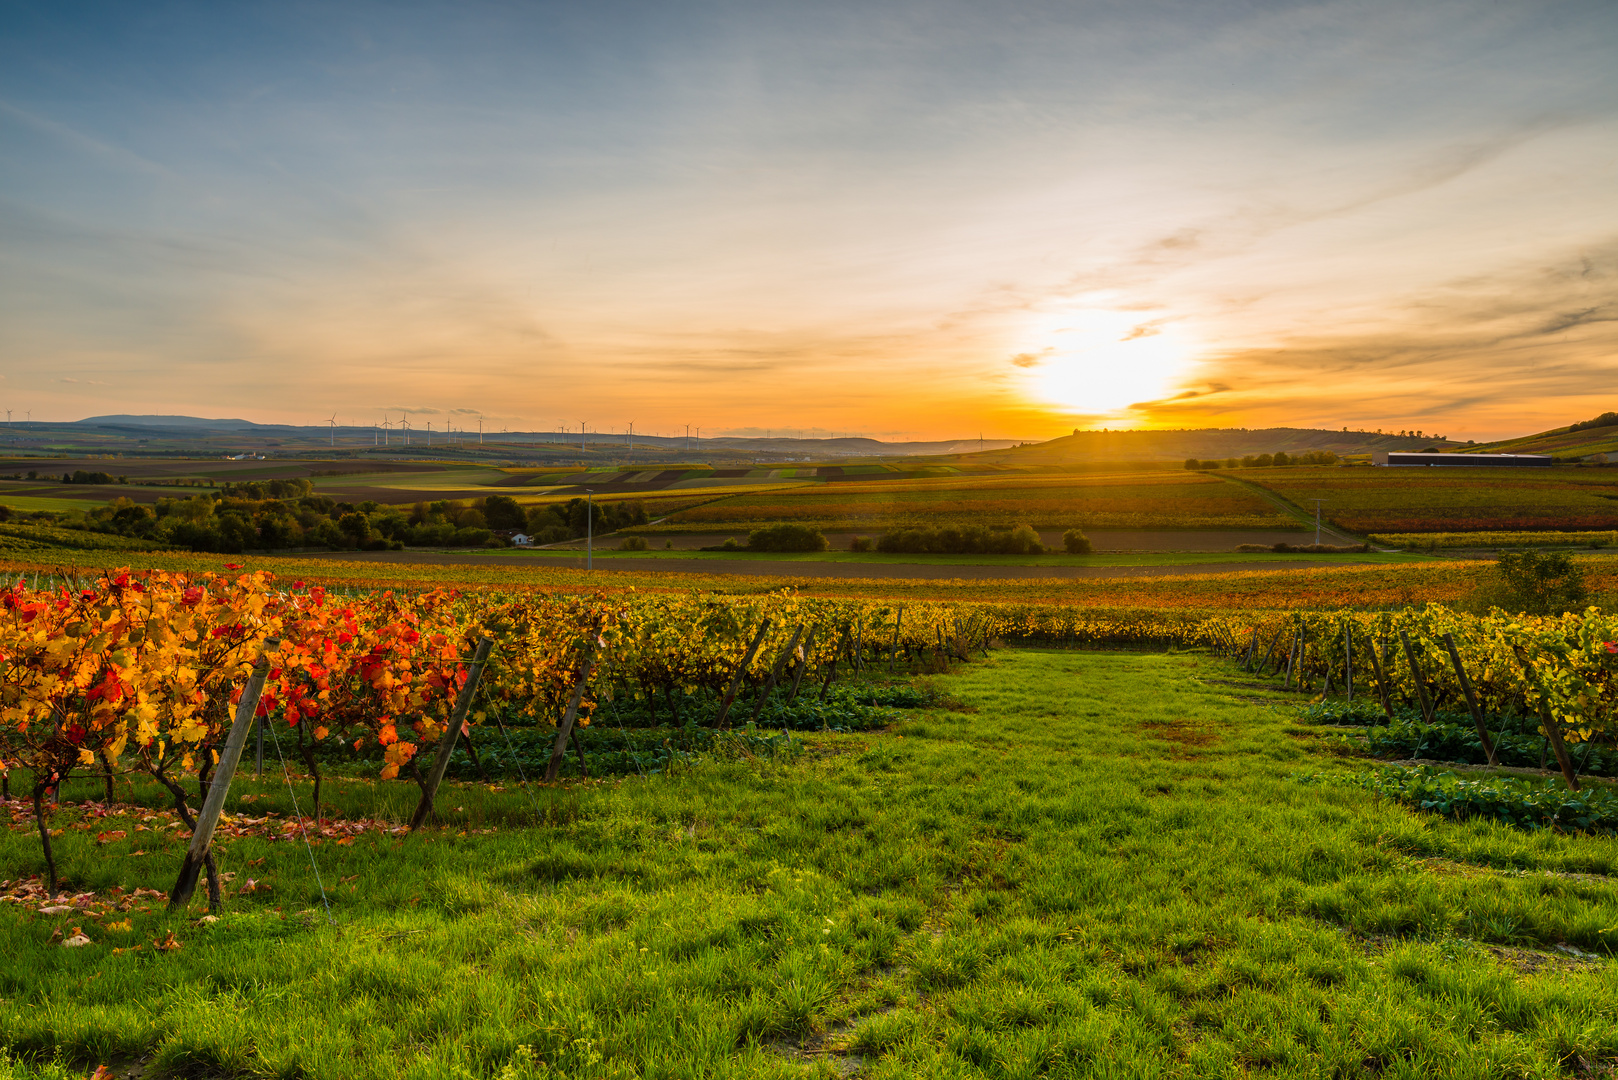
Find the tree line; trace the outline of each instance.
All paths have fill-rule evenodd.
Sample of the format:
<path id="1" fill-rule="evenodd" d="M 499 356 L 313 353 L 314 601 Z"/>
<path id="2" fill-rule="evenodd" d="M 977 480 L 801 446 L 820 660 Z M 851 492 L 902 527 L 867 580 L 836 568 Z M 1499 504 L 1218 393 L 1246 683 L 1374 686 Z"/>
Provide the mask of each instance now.
<path id="1" fill-rule="evenodd" d="M 1282 451 L 1271 454 L 1250 455 L 1240 458 L 1230 457 L 1223 460 L 1187 458 L 1183 466 L 1188 470 L 1198 470 L 1283 467 L 1290 466 L 1326 466 L 1339 464 L 1342 460 L 1332 451 L 1311 451 L 1304 453 L 1290 455 Z"/>
<path id="2" fill-rule="evenodd" d="M 399 550 L 409 546 L 501 547 L 510 546 L 513 534 L 524 533 L 538 543 L 553 543 L 584 536 L 592 518 L 592 507 L 586 499 L 526 508 L 509 496 L 418 502 L 411 507 L 388 506 L 369 500 L 352 503 L 317 494 L 306 478 L 226 484 L 215 493 L 162 498 L 150 506 L 121 498 L 93 511 L 63 515 L 57 525 L 148 540 L 190 550 L 223 553 L 304 548 L 343 550 Z M 592 527 L 597 534 L 647 523 L 647 512 L 639 501 L 594 502 Z"/>

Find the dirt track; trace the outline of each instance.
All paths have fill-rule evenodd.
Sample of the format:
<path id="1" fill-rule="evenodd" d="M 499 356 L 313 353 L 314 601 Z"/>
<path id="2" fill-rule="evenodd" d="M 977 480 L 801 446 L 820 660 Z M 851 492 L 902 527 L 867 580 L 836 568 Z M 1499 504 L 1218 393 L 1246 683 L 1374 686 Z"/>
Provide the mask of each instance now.
<path id="1" fill-rule="evenodd" d="M 1252 562 L 1154 566 L 1079 567 L 1063 566 L 1025 566 L 841 563 L 754 560 L 653 558 L 597 558 L 594 573 L 679 573 L 787 577 L 951 579 L 977 580 L 1134 577 L 1228 573 L 1249 570 L 1300 570 L 1314 567 L 1353 564 L 1327 557 L 1319 560 L 1265 561 L 1261 557 Z M 585 558 L 505 556 L 470 553 L 405 551 L 401 552 L 342 552 L 302 555 L 298 558 L 329 558 L 342 561 L 584 569 Z"/>

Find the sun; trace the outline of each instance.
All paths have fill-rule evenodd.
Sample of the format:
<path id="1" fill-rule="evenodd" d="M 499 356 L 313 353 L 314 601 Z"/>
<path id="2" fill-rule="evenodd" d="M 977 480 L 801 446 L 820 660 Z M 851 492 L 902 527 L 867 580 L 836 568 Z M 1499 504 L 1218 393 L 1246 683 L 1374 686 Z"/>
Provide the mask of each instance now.
<path id="1" fill-rule="evenodd" d="M 1140 313 L 1090 308 L 1045 314 L 1025 340 L 1039 343 L 1026 351 L 1027 392 L 1047 403 L 1085 414 L 1119 413 L 1135 403 L 1160 399 L 1191 364 L 1195 346 L 1184 331 L 1175 325 L 1142 317 Z"/>

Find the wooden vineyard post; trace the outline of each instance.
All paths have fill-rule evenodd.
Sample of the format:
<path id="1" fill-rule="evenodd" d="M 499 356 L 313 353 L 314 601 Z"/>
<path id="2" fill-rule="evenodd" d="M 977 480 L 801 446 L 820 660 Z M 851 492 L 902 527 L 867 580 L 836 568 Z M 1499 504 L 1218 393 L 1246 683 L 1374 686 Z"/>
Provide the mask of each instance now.
<path id="1" fill-rule="evenodd" d="M 1477 700 L 1473 686 L 1459 655 L 1452 633 L 1446 632 L 1443 638 L 1472 716 L 1489 766 L 1496 766 L 1496 752 L 1487 731 L 1483 714 Z"/>
<path id="2" fill-rule="evenodd" d="M 594 640 L 587 644 L 577 676 L 573 693 L 560 723 L 545 777 L 545 783 L 556 782 L 589 678 L 594 666 Z M 579 756 L 582 771 L 583 757 L 580 751 Z"/>
<path id="3" fill-rule="evenodd" d="M 811 625 L 803 645 L 803 658 L 795 667 L 794 675 L 788 701 L 794 702 L 799 691 L 800 685 L 808 666 L 818 628 Z"/>
<path id="4" fill-rule="evenodd" d="M 1256 626 L 1252 628 L 1250 641 L 1244 661 L 1242 669 L 1251 671 L 1251 666 L 1256 650 L 1259 632 Z"/>
<path id="5" fill-rule="evenodd" d="M 796 648 L 804 632 L 804 627 L 800 624 L 787 645 L 771 668 L 770 673 L 756 700 L 751 722 L 756 723 L 770 694 L 779 680 L 781 674 Z"/>
<path id="6" fill-rule="evenodd" d="M 220 754 L 220 758 L 202 806 L 177 880 L 170 894 L 169 909 L 183 908 L 193 895 L 200 871 L 204 865 L 227 794 L 255 716 L 270 667 L 269 655 L 279 648 L 279 639 L 267 639 L 264 644 L 264 652 L 253 668 L 238 704 L 235 717 Z M 210 910 L 217 908 L 217 897 L 210 895 Z"/>
<path id="7" fill-rule="evenodd" d="M 1345 621 L 1345 686 L 1347 703 L 1352 704 L 1353 698 L 1353 657 L 1352 624 Z"/>
<path id="8" fill-rule="evenodd" d="M 1435 711 L 1427 692 L 1424 675 L 1407 632 L 1400 629 L 1399 634 L 1410 668 L 1412 680 L 1415 685 L 1419 703 L 1425 723 L 1430 724 L 1435 723 Z"/>
<path id="9" fill-rule="evenodd" d="M 861 617 L 856 616 L 854 641 L 851 662 L 856 674 L 862 673 L 864 668 L 863 655 L 863 622 Z"/>
<path id="10" fill-rule="evenodd" d="M 448 766 L 456 740 L 460 733 L 493 644 L 492 639 L 484 635 L 478 643 L 466 679 L 459 692 L 439 745 L 436 757 L 409 826 L 412 832 L 420 828 L 432 812 L 434 799 Z"/>
<path id="11" fill-rule="evenodd" d="M 771 625 L 770 621 L 766 619 L 761 624 L 744 657 L 737 667 L 714 722 L 715 727 L 721 727 L 725 721 L 737 695 L 741 681 L 761 644 Z"/>
<path id="12" fill-rule="evenodd" d="M 1394 718 L 1391 702 L 1390 693 L 1374 640 L 1372 640 L 1368 652 L 1379 698 L 1386 715 L 1390 721 Z"/>
<path id="13" fill-rule="evenodd" d="M 1538 711 L 1541 724 L 1570 790 L 1575 791 L 1581 790 L 1575 770 L 1563 740 L 1560 726 L 1553 717 L 1545 694 L 1541 690 Z M 1536 683 L 1534 667 L 1520 646 L 1513 645 L 1514 651 L 1530 682 Z"/>
<path id="14" fill-rule="evenodd" d="M 824 702 L 831 684 L 835 677 L 836 668 L 848 635 L 846 627 L 841 633 L 841 638 L 837 646 L 833 649 L 831 659 L 827 668 L 827 674 L 823 680 L 822 687 L 817 699 L 819 701 Z"/>
<path id="15" fill-rule="evenodd" d="M 1284 633 L 1284 624 L 1278 628 L 1267 649 L 1263 659 L 1255 670 L 1258 674 L 1262 675 L 1268 666 L 1270 659 L 1274 652 L 1276 646 Z"/>
<path id="16" fill-rule="evenodd" d="M 897 610 L 895 627 L 890 655 L 889 667 L 891 673 L 894 668 L 902 623 L 904 605 L 899 605 Z M 794 695 L 796 692 L 796 687 L 794 687 Z"/>

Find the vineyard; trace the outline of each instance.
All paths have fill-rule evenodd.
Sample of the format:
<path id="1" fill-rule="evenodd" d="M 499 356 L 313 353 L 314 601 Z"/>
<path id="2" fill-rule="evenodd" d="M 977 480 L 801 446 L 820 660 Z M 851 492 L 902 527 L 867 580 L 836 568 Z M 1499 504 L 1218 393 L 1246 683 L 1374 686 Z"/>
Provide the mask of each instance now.
<path id="1" fill-rule="evenodd" d="M 642 596 L 375 591 L 343 597 L 299 580 L 282 589 L 267 572 L 195 576 L 122 570 L 41 589 L 19 582 L 0 597 L 0 754 L 5 768 L 25 771 L 48 865 L 54 873 L 44 799 L 76 770 L 101 771 L 110 787 L 118 769 L 145 773 L 172 791 L 182 817 L 186 812 L 181 776 L 194 776 L 203 792 L 231 725 L 231 711 L 256 663 L 263 671 L 255 717 L 283 733 L 315 779 L 313 815 L 320 820 L 320 761 L 373 756 L 381 780 L 405 774 L 430 791 L 416 760 L 420 747 L 443 738 L 478 643 L 491 658 L 461 714 L 469 749 L 475 726 L 498 725 L 514 766 L 534 757 L 532 733 L 512 740 L 509 727 L 528 733 L 539 723 L 559 731 L 545 765 L 546 779 L 557 779 L 569 740 L 581 772 L 589 769 L 579 735 L 606 706 L 619 729 L 667 724 L 685 728 L 678 747 L 639 746 L 627 736 L 606 751 L 620 771 L 657 769 L 674 750 L 707 748 L 713 740 L 700 731 L 763 723 L 774 729 L 872 726 L 871 709 L 912 704 L 905 693 L 868 691 L 861 700 L 833 687 L 840 662 L 846 674 L 884 661 L 888 670 L 940 669 L 985 647 L 995 629 L 984 615 L 926 603 L 893 606 L 807 599 L 788 593 L 740 600 L 699 594 Z M 484 768 L 474 748 L 459 770 Z M 1185 628 L 1163 626 L 1158 635 L 1185 637 Z"/>
<path id="2" fill-rule="evenodd" d="M 1 1075 L 80 1077 L 97 1064 L 142 1060 L 150 1075 L 676 1076 L 706 1059 L 758 1076 L 915 1075 L 957 1066 L 1033 1074 L 1092 1063 L 1267 1061 L 1284 1074 L 1402 1059 L 1424 1072 L 1483 1046 L 1544 1072 L 1568 1054 L 1618 1059 L 1607 957 L 1618 942 L 1611 845 L 1618 805 L 1603 779 L 1617 773 L 1618 621 L 1597 611 L 1553 617 L 1474 616 L 1442 606 L 1314 610 L 1198 604 L 1156 608 L 684 590 L 344 586 L 235 567 L 224 571 L 120 570 L 19 579 L 0 596 L 0 748 L 9 770 L 7 864 L 43 867 L 39 876 L 0 881 L 0 911 L 19 947 L 0 975 Z M 1518 1010 L 1517 1029 L 1480 1035 L 1464 1010 L 1427 1008 L 1408 986 L 1418 976 Z M 1346 738 L 1358 755 L 1498 765 L 1477 778 L 1426 768 L 1343 769 L 1318 750 Z M 180 885 L 197 851 L 210 914 L 187 905 Z M 263 778 L 249 764 L 260 732 L 268 747 Z M 1307 1028 L 1325 1007 L 1350 1020 Z M 1165 1023 L 1141 1019 L 1145 992 Z"/>
<path id="3" fill-rule="evenodd" d="M 20 581 L 4 593 L 0 640 L 0 754 L 27 774 L 47 861 L 51 860 L 43 799 L 75 770 L 117 770 L 135 769 L 171 789 L 183 814 L 182 776 L 193 775 L 204 792 L 247 676 L 261 660 L 266 675 L 255 712 L 262 724 L 281 727 L 314 778 L 314 817 L 320 819 L 320 762 L 365 763 L 384 781 L 405 774 L 429 792 L 416 757 L 423 746 L 442 740 L 479 641 L 490 657 L 466 706 L 456 775 L 488 776 L 473 729 L 498 726 L 511 767 L 544 763 L 547 779 L 557 778 L 570 742 L 579 772 L 660 769 L 673 755 L 713 744 L 702 732 L 763 723 L 772 730 L 876 727 L 860 710 L 895 704 L 871 691 L 862 702 L 833 691 L 838 669 L 941 670 L 997 642 L 1019 645 L 1205 647 L 1242 658 L 1246 669 L 1284 668 L 1288 685 L 1374 691 L 1391 718 L 1395 701 L 1416 704 L 1430 725 L 1439 708 L 1467 705 L 1490 764 L 1495 763 L 1485 716 L 1535 715 L 1574 789 L 1578 786 L 1566 748 L 1618 732 L 1618 620 L 1591 613 L 1550 618 L 1463 615 L 1435 604 L 1417 611 L 1277 613 L 1260 619 L 1188 609 L 1089 611 L 1005 604 L 882 603 L 805 597 L 789 591 L 742 598 L 697 593 L 596 595 L 380 590 L 344 595 L 298 580 L 283 588 L 268 572 L 196 575 L 120 570 L 39 589 Z M 577 730 L 608 714 L 620 733 L 587 757 Z M 687 727 L 678 744 L 633 739 L 627 729 Z M 545 726 L 557 731 L 551 755 L 542 756 Z"/>
<path id="4" fill-rule="evenodd" d="M 924 525 L 966 524 L 1005 528 L 1025 523 L 1037 529 L 1298 529 L 1298 524 L 1261 498 L 1220 478 L 1202 475 L 1136 475 L 1115 476 L 1031 476 L 874 480 L 845 483 L 832 482 L 781 492 L 742 494 L 678 512 L 646 532 L 689 531 L 749 527 L 786 522 L 812 524 L 825 530 L 888 529 Z"/>
<path id="5" fill-rule="evenodd" d="M 1555 531 L 1566 532 L 1609 531 L 1618 526 L 1618 505 L 1612 474 L 1606 470 L 1473 469 L 1448 467 L 1440 469 L 1399 469 L 1361 468 L 1260 470 L 1242 475 L 1301 506 L 1312 507 L 1314 498 L 1322 499 L 1327 521 L 1359 534 Z"/>
<path id="6" fill-rule="evenodd" d="M 1400 548 L 1418 550 L 1519 548 L 1526 547 L 1618 547 L 1618 530 L 1572 532 L 1549 530 L 1535 532 L 1505 531 L 1408 533 L 1374 533 L 1369 537 L 1373 543 Z"/>

